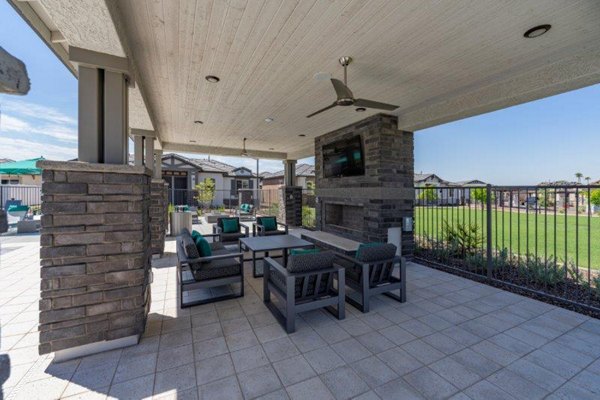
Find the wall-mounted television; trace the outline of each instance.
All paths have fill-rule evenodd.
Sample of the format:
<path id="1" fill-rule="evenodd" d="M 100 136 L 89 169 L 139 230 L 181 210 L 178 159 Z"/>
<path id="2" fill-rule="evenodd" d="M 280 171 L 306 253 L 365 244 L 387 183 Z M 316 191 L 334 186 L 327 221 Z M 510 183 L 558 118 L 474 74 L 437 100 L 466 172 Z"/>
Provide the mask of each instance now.
<path id="1" fill-rule="evenodd" d="M 360 136 L 355 136 L 351 138 L 337 141 L 323 146 L 322 150 L 323 158 L 323 174 L 325 178 L 364 175 L 365 173 L 363 150 L 362 141 Z"/>

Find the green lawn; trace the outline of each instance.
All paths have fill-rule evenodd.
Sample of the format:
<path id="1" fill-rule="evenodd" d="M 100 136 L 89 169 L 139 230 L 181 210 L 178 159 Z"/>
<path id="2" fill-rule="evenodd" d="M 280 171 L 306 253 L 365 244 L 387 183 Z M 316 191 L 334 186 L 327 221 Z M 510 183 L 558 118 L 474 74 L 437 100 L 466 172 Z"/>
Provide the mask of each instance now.
<path id="1" fill-rule="evenodd" d="M 596 216 L 588 219 L 586 214 L 580 214 L 579 219 L 573 215 L 556 214 L 556 218 L 549 209 L 546 217 L 543 212 L 536 214 L 533 210 L 526 214 L 524 212 L 492 210 L 492 246 L 499 250 L 505 248 L 510 249 L 513 254 L 529 255 L 537 255 L 541 257 L 556 255 L 557 259 L 562 261 L 566 259 L 577 263 L 580 268 L 600 269 L 600 218 Z M 475 224 L 479 227 L 485 243 L 485 236 L 487 224 L 485 211 L 480 208 L 476 209 L 464 207 L 415 207 L 415 235 L 420 236 L 426 236 L 443 239 L 444 220 L 451 224 L 463 223 L 467 224 Z"/>

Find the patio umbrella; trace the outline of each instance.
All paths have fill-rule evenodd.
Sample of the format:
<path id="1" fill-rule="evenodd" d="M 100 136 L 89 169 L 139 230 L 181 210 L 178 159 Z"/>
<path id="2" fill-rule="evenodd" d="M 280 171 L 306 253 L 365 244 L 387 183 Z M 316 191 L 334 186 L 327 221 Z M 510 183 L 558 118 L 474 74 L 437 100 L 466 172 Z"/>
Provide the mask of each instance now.
<path id="1" fill-rule="evenodd" d="M 44 160 L 44 157 L 38 158 L 5 163 L 0 164 L 0 174 L 9 175 L 37 175 L 41 174 L 42 170 L 36 166 L 37 161 Z"/>

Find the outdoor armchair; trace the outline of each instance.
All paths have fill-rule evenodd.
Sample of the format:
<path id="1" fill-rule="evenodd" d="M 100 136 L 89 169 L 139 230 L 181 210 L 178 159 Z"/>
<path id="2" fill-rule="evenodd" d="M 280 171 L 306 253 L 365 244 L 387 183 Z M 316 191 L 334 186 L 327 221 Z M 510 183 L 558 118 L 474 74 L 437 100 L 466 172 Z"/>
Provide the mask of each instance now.
<path id="1" fill-rule="evenodd" d="M 335 254 L 329 251 L 324 252 L 289 256 L 287 268 L 270 257 L 265 258 L 264 263 L 263 288 L 264 302 L 288 333 L 294 332 L 296 314 L 315 309 L 324 308 L 336 316 L 340 320 L 345 318 L 345 279 L 344 268 L 334 264 Z M 282 311 L 270 301 L 272 292 L 282 305 Z"/>
<path id="2" fill-rule="evenodd" d="M 186 228 L 177 238 L 178 280 L 180 288 L 180 299 L 182 308 L 233 298 L 244 296 L 243 254 L 235 250 L 227 249 L 220 241 L 213 241 L 219 238 L 218 234 L 201 235 L 205 238 L 213 240 L 210 244 L 211 256 L 201 256 L 192 237 Z M 226 289 L 224 294 L 213 296 L 206 295 L 212 290 L 204 291 L 198 291 L 198 289 L 209 289 L 228 285 L 240 283 L 239 293 L 235 293 Z M 197 294 L 191 293 L 195 290 Z"/>
<path id="3" fill-rule="evenodd" d="M 267 236 L 288 234 L 288 225 L 284 223 L 278 222 L 276 216 L 265 216 L 261 217 L 257 217 L 256 221 L 253 225 L 253 236 Z M 283 230 L 279 229 L 281 226 Z"/>
<path id="4" fill-rule="evenodd" d="M 358 293 L 360 301 L 351 297 L 353 293 L 346 292 L 346 301 L 359 309 L 364 313 L 368 312 L 370 308 L 370 298 L 378 294 L 383 294 L 400 302 L 406 302 L 406 262 L 404 258 L 395 255 L 397 249 L 394 244 L 383 244 L 361 248 L 357 253 L 356 258 L 337 253 L 336 263 L 345 267 L 346 273 L 346 285 Z M 395 266 L 399 266 L 399 277 L 392 276 Z M 398 290 L 398 295 L 390 292 Z"/>
<path id="5" fill-rule="evenodd" d="M 237 244 L 239 239 L 245 237 L 249 237 L 249 229 L 246 225 L 242 225 L 239 217 L 219 217 L 216 224 L 213 227 L 213 234 L 219 235 L 219 240 L 224 244 Z M 233 231 L 228 230 L 228 223 L 232 223 L 230 222 L 237 223 L 237 230 Z"/>

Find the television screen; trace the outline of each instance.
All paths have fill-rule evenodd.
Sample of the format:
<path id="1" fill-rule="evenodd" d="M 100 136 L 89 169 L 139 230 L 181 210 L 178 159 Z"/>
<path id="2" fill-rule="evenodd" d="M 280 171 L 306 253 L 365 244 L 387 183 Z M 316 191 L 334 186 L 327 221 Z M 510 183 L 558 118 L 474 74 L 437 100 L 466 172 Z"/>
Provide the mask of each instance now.
<path id="1" fill-rule="evenodd" d="M 353 138 L 342 140 L 323 146 L 323 167 L 324 177 L 328 178 L 333 177 L 342 177 L 362 175 L 365 173 L 364 164 L 362 142 L 360 136 L 355 136 Z"/>

